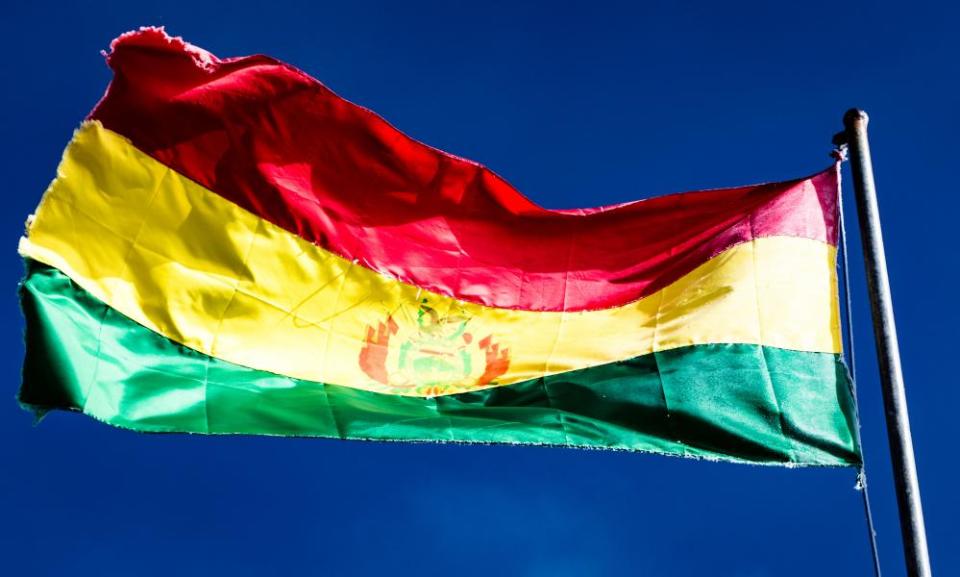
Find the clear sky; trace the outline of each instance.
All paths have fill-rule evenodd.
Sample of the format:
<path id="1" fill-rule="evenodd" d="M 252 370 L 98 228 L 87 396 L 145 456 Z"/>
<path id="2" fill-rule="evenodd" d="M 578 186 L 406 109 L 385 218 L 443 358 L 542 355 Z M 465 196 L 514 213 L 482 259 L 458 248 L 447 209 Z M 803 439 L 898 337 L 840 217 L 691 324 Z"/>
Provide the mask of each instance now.
<path id="1" fill-rule="evenodd" d="M 222 57 L 264 52 L 300 67 L 349 99 L 377 111 L 402 130 L 426 143 L 489 165 L 535 201 L 552 208 L 598 205 L 692 189 L 788 179 L 827 167 L 830 140 L 847 108 L 860 105 L 870 113 L 872 142 L 934 569 L 938 575 L 960 575 L 960 500 L 955 486 L 960 378 L 952 364 L 958 327 L 956 225 L 960 194 L 953 175 L 958 156 L 958 10 L 948 3 L 898 2 L 696 2 L 573 3 L 255 2 L 210 3 L 138 0 L 125 2 L 7 2 L 0 28 L 0 112 L 5 135 L 0 143 L 5 209 L 0 213 L 2 350 L 0 357 L 0 573 L 38 577 L 441 575 L 471 576 L 718 575 L 741 577 L 870 574 L 869 549 L 853 470 L 797 470 L 689 461 L 650 455 L 533 448 L 381 444 L 319 440 L 134 434 L 74 414 L 52 414 L 37 427 L 15 401 L 22 355 L 22 323 L 15 291 L 23 269 L 15 248 L 25 220 L 54 174 L 63 146 L 111 79 L 99 52 L 118 34 L 141 25 L 159 25 Z M 903 575 L 902 555 L 862 268 L 855 250 L 852 265 L 863 434 L 886 576 Z"/>

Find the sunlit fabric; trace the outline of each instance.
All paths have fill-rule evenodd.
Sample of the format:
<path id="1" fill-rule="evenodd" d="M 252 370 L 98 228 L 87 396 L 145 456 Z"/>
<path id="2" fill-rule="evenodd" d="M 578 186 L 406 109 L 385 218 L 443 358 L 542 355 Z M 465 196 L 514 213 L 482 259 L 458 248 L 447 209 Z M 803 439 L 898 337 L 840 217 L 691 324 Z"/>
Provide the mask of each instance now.
<path id="1" fill-rule="evenodd" d="M 92 122 L 77 131 L 20 252 L 68 273 L 79 285 L 123 314 L 179 343 L 227 361 L 294 377 L 403 394 L 454 393 L 496 384 L 503 385 L 689 345 L 716 343 L 748 343 L 809 352 L 839 353 L 834 246 L 808 239 L 782 236 L 758 238 L 723 251 L 657 292 L 625 305 L 592 311 L 532 311 L 496 308 L 458 300 L 389 278 L 351 262 L 267 222 L 190 181 L 132 147 L 126 140 Z M 431 348 L 462 356 L 473 370 L 458 380 L 448 377 L 424 386 L 415 379 L 378 381 L 357 361 L 367 350 L 387 347 L 387 357 L 401 354 L 395 343 L 421 338 Z M 487 337 L 505 363 L 494 379 L 479 382 L 490 347 L 478 346 Z M 316 362 L 319 351 L 337 362 Z"/>
<path id="2" fill-rule="evenodd" d="M 287 65 L 262 57 L 223 60 L 153 29 L 118 38 L 108 59 L 117 74 L 107 94 L 72 140 L 19 248 L 29 270 L 20 292 L 29 329 L 21 402 L 36 409 L 75 409 L 111 424 L 143 431 L 296 435 L 357 439 L 522 443 L 621 449 L 761 463 L 848 465 L 858 463 L 848 377 L 842 364 L 836 274 L 838 167 L 789 182 L 672 195 L 619 206 L 557 212 L 535 206 L 490 171 L 419 143 Z"/>
<path id="3" fill-rule="evenodd" d="M 341 256 L 405 282 L 463 300 L 504 308 L 569 311 L 620 306 L 654 292 L 729 247 L 763 236 L 793 236 L 831 243 L 836 235 L 836 178 L 832 171 L 788 182 L 666 196 L 622 205 L 556 212 L 535 205 L 489 169 L 414 141 L 370 111 L 346 101 L 298 69 L 264 56 L 223 60 L 157 31 L 142 31 L 116 39 L 108 61 L 116 74 L 112 85 L 90 116 L 172 169 L 255 214 Z"/>

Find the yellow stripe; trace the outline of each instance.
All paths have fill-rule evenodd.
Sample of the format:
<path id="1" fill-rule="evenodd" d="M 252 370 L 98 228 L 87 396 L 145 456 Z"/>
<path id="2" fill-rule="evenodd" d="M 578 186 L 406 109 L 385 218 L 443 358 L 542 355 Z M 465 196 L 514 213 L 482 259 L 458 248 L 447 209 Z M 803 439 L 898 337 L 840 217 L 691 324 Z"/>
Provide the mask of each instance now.
<path id="1" fill-rule="evenodd" d="M 308 380 L 409 395 L 445 394 L 516 382 L 688 345 L 714 343 L 751 343 L 803 351 L 839 353 L 840 346 L 834 247 L 813 240 L 781 237 L 758 239 L 720 254 L 661 291 L 626 306 L 587 312 L 534 312 L 491 308 L 427 292 L 347 261 L 232 204 L 137 150 L 127 140 L 95 123 L 86 123 L 77 132 L 20 248 L 22 254 L 60 269 L 86 290 L 140 324 L 200 352 L 241 365 Z"/>

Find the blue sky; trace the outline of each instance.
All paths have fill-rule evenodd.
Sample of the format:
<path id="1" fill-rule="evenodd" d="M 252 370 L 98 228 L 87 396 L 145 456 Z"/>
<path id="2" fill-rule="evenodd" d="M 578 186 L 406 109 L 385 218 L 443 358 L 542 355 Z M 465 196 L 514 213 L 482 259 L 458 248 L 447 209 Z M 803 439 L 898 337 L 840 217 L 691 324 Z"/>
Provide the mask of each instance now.
<path id="1" fill-rule="evenodd" d="M 119 33 L 143 25 L 159 25 L 221 56 L 267 53 L 301 67 L 350 100 L 374 109 L 409 135 L 488 165 L 537 202 L 555 208 L 613 203 L 683 190 L 780 180 L 810 173 L 829 164 L 830 139 L 847 107 L 861 106 L 871 114 L 871 137 L 934 569 L 938 575 L 960 574 L 960 500 L 955 489 L 960 379 L 952 365 L 957 330 L 955 224 L 960 198 L 952 173 L 958 154 L 958 9 L 946 3 L 888 2 L 720 3 L 716 2 L 558 3 L 233 2 L 226 8 L 207 2 L 138 1 L 121 3 L 10 2 L 0 25 L 0 113 L 5 131 L 0 148 L 7 208 L 0 214 L 0 285 L 8 288 L 1 302 L 0 418 L 0 570 L 9 575 L 60 576 L 456 575 L 460 576 L 725 575 L 739 577 L 869 574 L 869 552 L 853 470 L 797 470 L 699 462 L 648 455 L 531 448 L 375 444 L 296 439 L 151 436 L 113 429 L 78 415 L 53 414 L 36 427 L 15 401 L 23 347 L 16 288 L 23 269 L 15 247 L 24 223 L 53 174 L 63 146 L 111 79 L 99 53 Z M 861 262 L 855 251 L 852 262 L 863 434 L 886 576 L 904 574 L 897 519 Z"/>

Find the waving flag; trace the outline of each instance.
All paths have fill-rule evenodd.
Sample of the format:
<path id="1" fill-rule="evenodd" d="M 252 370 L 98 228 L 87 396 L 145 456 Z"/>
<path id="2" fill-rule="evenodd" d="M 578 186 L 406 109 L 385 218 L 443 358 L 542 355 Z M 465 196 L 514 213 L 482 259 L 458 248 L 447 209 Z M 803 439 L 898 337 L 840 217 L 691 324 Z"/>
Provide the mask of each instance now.
<path id="1" fill-rule="evenodd" d="M 21 290 L 28 342 L 20 401 L 35 410 L 72 409 L 120 427 L 153 432 L 238 433 L 388 440 L 537 444 L 630 450 L 761 463 L 857 465 L 848 376 L 841 360 L 836 270 L 838 168 L 784 183 L 688 193 L 593 209 L 555 211 L 538 207 L 484 167 L 417 142 L 289 65 L 261 56 L 223 60 L 156 29 L 143 29 L 115 40 L 108 61 L 116 75 L 105 96 L 76 133 L 19 247 L 28 268 Z"/>

